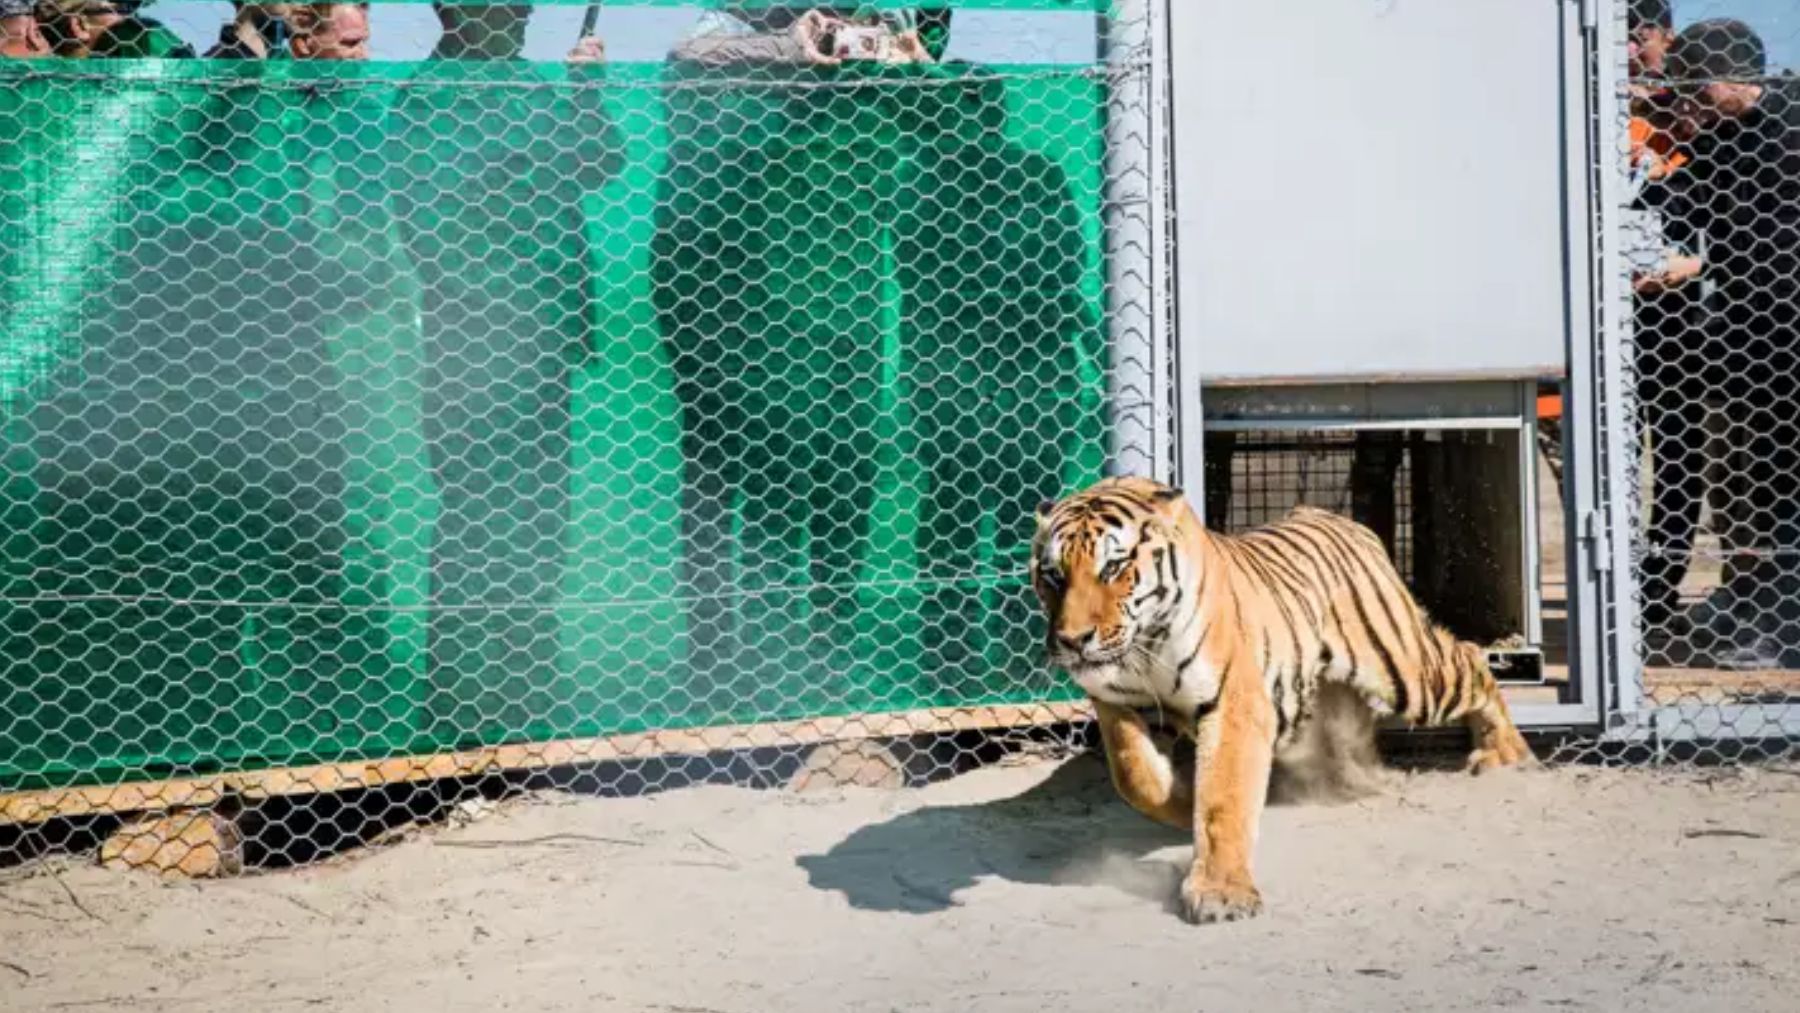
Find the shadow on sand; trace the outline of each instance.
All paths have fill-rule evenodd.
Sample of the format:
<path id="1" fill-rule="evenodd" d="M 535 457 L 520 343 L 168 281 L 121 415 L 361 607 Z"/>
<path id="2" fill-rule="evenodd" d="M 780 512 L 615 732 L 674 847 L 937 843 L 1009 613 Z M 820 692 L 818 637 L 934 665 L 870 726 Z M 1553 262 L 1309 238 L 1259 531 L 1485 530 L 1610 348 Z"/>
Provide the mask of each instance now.
<path id="1" fill-rule="evenodd" d="M 801 856 L 796 860 L 816 889 L 841 892 L 855 908 L 888 912 L 931 913 L 961 905 L 957 893 L 987 876 L 1033 885 L 1107 885 L 1146 900 L 1172 906 L 1186 859 L 1187 835 L 1150 822 L 1128 809 L 1111 786 L 1103 758 L 1090 754 L 1067 761 L 1043 781 L 1014 797 L 964 806 L 947 805 L 922 808 L 858 830 L 823 854 Z M 1152 857 L 1152 853 L 1171 847 L 1182 849 L 1176 855 Z"/>

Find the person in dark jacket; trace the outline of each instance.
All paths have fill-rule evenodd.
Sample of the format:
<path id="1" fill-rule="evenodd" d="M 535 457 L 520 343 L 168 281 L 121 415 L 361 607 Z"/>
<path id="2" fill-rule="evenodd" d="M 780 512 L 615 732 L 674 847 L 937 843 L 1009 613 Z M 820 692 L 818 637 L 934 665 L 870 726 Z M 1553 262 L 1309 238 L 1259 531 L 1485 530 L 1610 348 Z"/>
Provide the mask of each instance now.
<path id="1" fill-rule="evenodd" d="M 194 49 L 172 31 L 158 21 L 135 14 L 126 17 L 99 35 L 90 48 L 88 55 L 94 58 L 137 59 L 190 59 L 196 56 Z"/>
<path id="2" fill-rule="evenodd" d="M 219 41 L 203 55 L 209 59 L 254 60 L 283 58 L 288 55 L 288 28 L 285 20 L 289 4 L 247 4 L 239 0 L 233 0 L 234 18 L 221 29 Z"/>
<path id="3" fill-rule="evenodd" d="M 439 737 L 553 732 L 542 724 L 568 691 L 558 681 L 560 595 L 569 535 L 573 471 L 573 385 L 594 349 L 597 309 L 592 296 L 595 265 L 584 202 L 614 179 L 622 165 L 622 135 L 604 106 L 602 48 L 597 38 L 584 39 L 569 56 L 566 71 L 522 57 L 529 6 L 436 3 L 444 34 L 396 104 L 388 154 L 402 242 L 419 274 L 424 351 L 423 424 L 438 501 L 431 547 L 432 612 L 428 641 L 434 695 L 426 703 Z M 507 702 L 481 711 L 466 703 L 485 692 Z"/>
<path id="4" fill-rule="evenodd" d="M 901 153 L 909 149 L 894 87 L 816 88 L 815 83 L 923 73 L 932 60 L 921 39 L 895 31 L 907 44 L 882 61 L 840 61 L 828 42 L 850 9 L 803 0 L 775 3 L 732 0 L 707 16 L 695 34 L 675 47 L 667 71 L 668 154 L 657 185 L 656 232 L 652 241 L 653 298 L 680 408 L 682 451 L 682 584 L 691 605 L 687 619 L 689 691 L 715 714 L 755 694 L 798 709 L 829 704 L 853 664 L 885 644 L 857 650 L 875 624 L 857 585 L 871 552 L 880 455 L 892 440 L 878 406 L 887 327 L 880 310 Z M 795 87 L 724 85 L 751 78 Z"/>
<path id="5" fill-rule="evenodd" d="M 1730 612 L 1713 616 L 1712 628 L 1730 639 L 1717 660 L 1729 667 L 1776 668 L 1800 664 L 1800 456 L 1800 90 L 1793 79 L 1768 77 L 1763 42 L 1749 26 L 1733 19 L 1711 19 L 1691 25 L 1679 35 L 1667 61 L 1680 116 L 1694 126 L 1691 208 L 1706 249 L 1707 275 L 1716 291 L 1702 321 L 1702 359 L 1721 366 L 1713 379 L 1730 415 L 1729 443 L 1744 447 L 1751 467 L 1746 504 L 1756 538 L 1757 565 L 1733 576 Z"/>
<path id="6" fill-rule="evenodd" d="M 1676 632 L 1680 587 L 1688 571 L 1706 494 L 1707 396 L 1704 379 L 1687 357 L 1694 346 L 1699 279 L 1704 266 L 1692 225 L 1687 152 L 1680 150 L 1681 120 L 1674 108 L 1674 97 L 1663 80 L 1667 54 L 1675 39 L 1668 0 L 1634 0 L 1629 10 L 1631 101 L 1629 126 L 1628 205 L 1624 213 L 1623 252 L 1631 268 L 1639 402 L 1650 439 L 1652 492 L 1648 551 L 1641 565 L 1644 620 L 1653 633 Z"/>
<path id="7" fill-rule="evenodd" d="M 950 84 L 908 92 L 901 103 L 917 150 L 900 179 L 893 230 L 901 346 L 906 369 L 899 380 L 926 489 L 918 504 L 917 552 L 926 593 L 920 607 L 926 638 L 924 684 L 960 703 L 980 701 L 996 684 L 1023 685 L 1039 662 L 1029 585 L 998 576 L 1029 558 L 1037 505 L 1060 495 L 1080 447 L 1102 443 L 1104 416 L 1096 391 L 1082 381 L 1082 363 L 1100 360 L 1104 326 L 1081 290 L 1085 245 L 1080 211 L 1065 169 L 1055 158 L 1017 143 L 1009 132 L 1006 79 L 977 65 L 948 62 L 942 65 Z"/>

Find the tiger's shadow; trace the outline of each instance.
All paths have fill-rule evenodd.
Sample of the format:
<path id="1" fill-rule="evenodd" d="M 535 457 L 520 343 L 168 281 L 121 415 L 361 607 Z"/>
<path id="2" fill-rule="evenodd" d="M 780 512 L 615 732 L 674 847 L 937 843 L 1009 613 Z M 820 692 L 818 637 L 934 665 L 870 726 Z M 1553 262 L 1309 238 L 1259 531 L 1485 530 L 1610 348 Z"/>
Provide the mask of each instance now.
<path id="1" fill-rule="evenodd" d="M 960 893 L 987 876 L 1022 884 L 1107 886 L 1145 900 L 1172 905 L 1189 854 L 1190 836 L 1141 817 L 1116 796 L 1101 757 L 1088 753 L 1065 762 L 1046 779 L 1014 797 L 974 804 L 924 807 L 857 830 L 824 853 L 796 858 L 814 888 L 842 893 L 854 908 L 887 912 L 933 913 L 963 904 Z"/>

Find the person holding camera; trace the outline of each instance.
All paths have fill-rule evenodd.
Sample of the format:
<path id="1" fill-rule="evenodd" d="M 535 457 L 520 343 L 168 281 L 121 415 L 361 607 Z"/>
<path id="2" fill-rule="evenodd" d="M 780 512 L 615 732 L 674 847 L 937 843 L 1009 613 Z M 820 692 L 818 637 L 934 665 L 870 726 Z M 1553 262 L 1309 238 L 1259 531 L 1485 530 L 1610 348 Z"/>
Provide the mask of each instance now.
<path id="1" fill-rule="evenodd" d="M 920 681 L 940 703 L 980 703 L 998 686 L 1027 684 L 1036 676 L 1041 638 L 1034 595 L 1015 569 L 1029 557 L 1037 507 L 1092 478 L 1106 439 L 1102 391 L 1082 377 L 1096 375 L 1104 360 L 1104 332 L 1095 303 L 1082 295 L 1088 245 L 1068 172 L 1054 154 L 1016 141 L 1008 106 L 1008 80 L 980 66 L 951 63 L 939 67 L 948 82 L 906 93 L 904 131 L 917 142 L 901 172 L 893 244 L 901 342 L 899 388 L 925 488 L 917 506 L 916 553 L 922 586 Z"/>
<path id="2" fill-rule="evenodd" d="M 658 187 L 651 284 L 661 336 L 673 370 L 682 433 L 681 586 L 686 599 L 690 692 L 721 711 L 752 695 L 821 702 L 860 665 L 891 668 L 896 636 L 863 601 L 859 580 L 874 556 L 872 534 L 878 486 L 898 468 L 894 415 L 883 407 L 887 342 L 892 338 L 890 253 L 901 162 L 917 141 L 905 128 L 910 75 L 942 55 L 930 49 L 931 21 L 899 13 L 864 20 L 842 5 L 734 2 L 708 13 L 692 36 L 674 48 L 667 71 L 668 153 Z"/>
<path id="3" fill-rule="evenodd" d="M 1639 566 L 1643 585 L 1643 618 L 1654 640 L 1682 631 L 1679 590 L 1687 574 L 1707 492 L 1707 390 L 1688 356 L 1693 344 L 1700 303 L 1703 239 L 1693 227 L 1692 178 L 1685 170 L 1691 156 L 1682 147 L 1691 130 L 1675 112 L 1673 96 L 1663 79 L 1674 38 L 1669 0 L 1633 0 L 1628 12 L 1629 41 L 1628 202 L 1622 213 L 1622 253 L 1629 266 L 1632 291 L 1638 400 L 1649 439 L 1652 494 L 1648 533 L 1651 549 Z"/>
<path id="4" fill-rule="evenodd" d="M 930 37 L 947 33 L 949 10 L 928 10 L 906 22 L 861 15 L 856 7 L 778 3 L 764 5 L 737 3 L 703 15 L 694 32 L 674 49 L 670 59 L 690 66 L 715 69 L 732 66 L 836 66 L 848 61 L 871 61 L 891 65 L 932 62 Z"/>

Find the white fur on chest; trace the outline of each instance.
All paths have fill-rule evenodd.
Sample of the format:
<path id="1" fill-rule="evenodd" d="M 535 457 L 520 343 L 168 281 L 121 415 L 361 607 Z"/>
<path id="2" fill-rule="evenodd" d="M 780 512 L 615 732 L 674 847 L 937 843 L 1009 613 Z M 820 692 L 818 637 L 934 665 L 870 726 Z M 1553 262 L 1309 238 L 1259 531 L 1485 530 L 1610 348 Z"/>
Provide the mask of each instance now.
<path id="1" fill-rule="evenodd" d="M 1133 708 L 1152 707 L 1192 715 L 1203 704 L 1216 700 L 1220 685 L 1220 672 L 1207 659 L 1203 652 L 1182 670 L 1179 657 L 1171 657 L 1165 650 L 1149 657 L 1134 657 L 1121 664 L 1098 666 L 1073 675 L 1075 680 L 1087 694 L 1103 702 Z"/>

